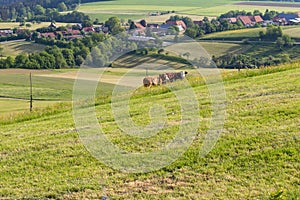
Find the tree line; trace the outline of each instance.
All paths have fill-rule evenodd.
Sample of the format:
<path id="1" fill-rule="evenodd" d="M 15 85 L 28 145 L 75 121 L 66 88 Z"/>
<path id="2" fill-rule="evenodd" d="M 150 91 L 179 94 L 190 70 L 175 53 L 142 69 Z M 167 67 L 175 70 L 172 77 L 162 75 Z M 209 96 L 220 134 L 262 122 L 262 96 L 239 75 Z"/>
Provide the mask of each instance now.
<path id="1" fill-rule="evenodd" d="M 253 12 L 240 11 L 238 10 L 234 11 L 230 11 L 226 13 L 221 15 L 215 19 L 209 20 L 206 16 L 201 22 L 201 24 L 194 24 L 192 19 L 188 17 L 173 16 L 168 20 L 174 21 L 179 20 L 183 20 L 187 26 L 187 28 L 185 32 L 185 35 L 190 36 L 188 37 L 195 38 L 202 37 L 203 35 L 212 33 L 230 30 L 234 30 L 246 28 L 240 20 L 237 20 L 237 22 L 233 24 L 229 22 L 226 18 L 236 17 L 240 15 L 245 16 L 253 16 L 253 15 L 257 16 L 257 15 L 261 16 L 264 20 L 268 20 L 273 18 L 274 17 L 279 13 L 275 11 L 270 11 L 267 9 L 264 14 L 258 10 L 254 10 Z M 261 25 L 257 23 L 256 23 L 254 27 L 260 27 Z"/>
<path id="2" fill-rule="evenodd" d="M 129 41 L 127 37 L 131 36 L 122 30 L 120 21 L 117 17 L 112 17 L 105 22 L 111 32 L 111 33 L 118 34 L 118 37 L 101 33 L 92 33 L 81 39 L 75 39 L 71 41 L 67 41 L 48 38 L 44 38 L 34 37 L 35 42 L 47 45 L 44 51 L 36 53 L 18 55 L 14 58 L 9 56 L 5 59 L 0 59 L 0 68 L 14 68 L 37 69 L 53 69 L 78 67 L 83 64 L 86 64 L 93 67 L 99 67 L 110 64 L 115 59 L 115 55 L 122 55 L 135 50 L 139 48 L 140 49 L 147 47 L 157 48 L 161 46 L 162 42 L 158 39 L 151 44 L 142 42 Z"/>
<path id="3" fill-rule="evenodd" d="M 36 20 L 37 21 L 49 21 L 53 20 L 61 22 L 79 22 L 77 23 L 83 22 L 82 18 L 88 17 L 82 13 L 76 12 L 71 14 L 63 15 L 59 13 L 65 11 L 70 10 L 74 10 L 81 3 L 91 2 L 91 0 L 63 0 L 65 1 L 59 0 L 31 0 L 15 1 L 5 4 L 6 0 L 0 0 L 0 20 L 5 21 L 15 21 L 19 22 L 27 20 L 28 21 Z"/>

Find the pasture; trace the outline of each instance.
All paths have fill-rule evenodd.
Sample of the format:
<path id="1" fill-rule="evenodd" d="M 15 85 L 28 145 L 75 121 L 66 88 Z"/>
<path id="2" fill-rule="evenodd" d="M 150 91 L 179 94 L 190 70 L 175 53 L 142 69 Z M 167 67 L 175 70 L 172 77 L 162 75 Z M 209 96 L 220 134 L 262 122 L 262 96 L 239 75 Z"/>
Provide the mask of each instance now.
<path id="1" fill-rule="evenodd" d="M 196 138 L 186 153 L 171 165 L 154 172 L 134 174 L 122 173 L 112 169 L 91 156 L 81 142 L 76 131 L 70 106 L 57 113 L 54 106 L 51 112 L 37 114 L 32 113 L 7 123 L 0 126 L 0 150 L 1 166 L 0 193 L 2 198 L 18 198 L 93 199 L 100 199 L 104 196 L 114 199 L 180 199 L 184 198 L 195 199 L 272 199 L 276 198 L 289 199 L 299 199 L 299 162 L 300 158 L 299 127 L 300 101 L 299 96 L 300 90 L 300 64 L 291 64 L 282 66 L 257 70 L 223 73 L 223 79 L 226 92 L 227 115 L 222 134 L 213 150 L 204 158 L 200 157 L 199 151 L 210 122 L 211 111 L 210 107 L 211 103 L 207 86 L 202 83 L 198 83 L 196 77 L 190 77 L 200 107 L 199 114 L 201 118 Z M 178 128 L 178 121 L 181 115 L 180 106 L 174 94 L 158 87 L 150 89 L 139 88 L 139 96 L 133 96 L 130 101 L 130 113 L 135 123 L 142 126 L 149 122 L 148 110 L 154 103 L 164 106 L 167 114 L 166 123 L 163 131 L 150 138 L 144 139 L 132 137 L 123 133 L 117 126 L 111 112 L 111 105 L 109 101 L 102 101 L 96 104 L 97 117 L 106 136 L 116 145 L 130 152 L 137 152 L 154 151 L 163 146 L 173 137 Z M 34 119 L 26 120 L 31 115 L 35 115 Z"/>
<path id="2" fill-rule="evenodd" d="M 175 11 L 176 14 L 183 15 L 210 16 L 214 17 L 231 10 L 243 10 L 250 11 L 259 10 L 263 12 L 267 9 L 271 10 L 275 10 L 279 12 L 297 12 L 300 10 L 292 5 L 286 6 L 286 4 L 282 3 L 271 5 L 267 5 L 257 3 L 253 5 L 238 4 L 237 1 L 229 0 L 224 1 L 218 0 L 213 1 L 199 0 L 193 0 L 183 1 L 175 0 L 158 1 L 160 0 L 148 1 L 127 0 L 123 1 L 118 0 L 114 1 L 110 1 L 96 2 L 91 3 L 81 4 L 78 10 L 85 13 L 89 15 L 93 18 L 97 18 L 101 21 L 104 21 L 108 18 L 112 16 L 116 16 L 125 20 L 125 21 L 129 19 L 136 20 L 145 18 L 155 22 L 161 22 L 163 18 L 167 16 L 153 17 L 149 18 L 149 13 L 156 12 L 171 11 Z"/>

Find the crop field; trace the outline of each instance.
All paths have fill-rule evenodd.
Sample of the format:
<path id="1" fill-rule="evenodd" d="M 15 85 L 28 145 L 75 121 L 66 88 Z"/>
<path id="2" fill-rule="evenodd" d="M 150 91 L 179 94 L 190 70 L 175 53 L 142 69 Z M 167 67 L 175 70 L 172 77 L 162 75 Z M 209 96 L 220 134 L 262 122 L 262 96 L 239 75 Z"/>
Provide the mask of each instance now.
<path id="1" fill-rule="evenodd" d="M 195 140 L 186 152 L 177 161 L 155 172 L 133 174 L 116 171 L 97 160 L 88 152 L 81 142 L 75 127 L 70 106 L 49 108 L 45 111 L 14 117 L 8 121 L 4 117 L 0 122 L 0 147 L 1 169 L 0 190 L 1 198 L 26 199 L 42 198 L 69 199 L 100 199 L 105 196 L 111 199 L 251 199 L 296 199 L 300 197 L 299 189 L 300 165 L 299 167 L 300 153 L 299 117 L 300 113 L 300 65 L 296 63 L 277 67 L 248 71 L 243 69 L 240 73 L 234 72 L 227 72 L 222 75 L 226 92 L 226 119 L 223 132 L 213 150 L 205 157 L 201 157 L 199 152 L 209 124 L 211 115 L 209 92 L 206 85 L 194 82 L 193 88 L 200 106 L 199 114 L 201 119 Z M 103 130 L 111 142 L 130 152 L 136 152 L 155 151 L 173 137 L 178 128 L 178 121 L 181 115 L 179 103 L 174 94 L 159 87 L 150 89 L 139 88 L 139 96 L 133 96 L 130 101 L 130 113 L 135 123 L 143 126 L 149 122 L 148 110 L 154 102 L 165 107 L 167 115 L 165 128 L 152 137 L 145 139 L 137 138 L 124 134 L 118 128 L 112 115 L 110 101 L 102 101 L 96 104 L 96 114 Z M 191 82 L 197 79 L 187 78 Z M 180 81 L 178 85 L 180 90 Z"/>
<path id="2" fill-rule="evenodd" d="M 21 24 L 17 22 L 0 22 L 0 29 L 8 29 L 19 28 L 23 29 L 24 28 L 32 30 L 36 30 L 38 28 L 46 27 L 50 25 L 50 22 L 48 22 L 34 23 L 34 24 L 29 22 L 27 23 L 31 25 L 31 27 L 19 26 Z M 59 26 L 65 26 L 69 24 L 67 23 L 63 23 L 57 22 L 56 24 Z"/>
<path id="3" fill-rule="evenodd" d="M 216 16 L 231 10 L 243 10 L 250 11 L 259 10 L 263 12 L 267 9 L 271 10 L 275 10 L 279 12 L 297 12 L 300 10 L 292 4 L 288 4 L 291 6 L 286 6 L 286 4 L 282 3 L 275 4 L 271 5 L 266 5 L 258 3 L 255 3 L 255 5 L 239 4 L 235 1 L 231 0 L 222 1 L 220 0 L 212 1 L 198 0 L 179 1 L 177 0 L 173 1 L 169 0 L 165 1 L 157 1 L 159 0 L 145 2 L 147 1 L 128 0 L 122 1 L 118 0 L 116 1 L 110 1 L 96 2 L 83 4 L 79 7 L 79 11 L 83 12 L 89 15 L 93 18 L 97 18 L 102 21 L 103 21 L 112 16 L 116 16 L 125 20 L 129 19 L 136 20 L 146 18 L 146 20 L 149 16 L 149 13 L 160 11 L 174 11 L 180 15 Z M 161 16 L 156 17 L 150 17 L 151 21 L 160 22 Z M 299 6 L 300 4 L 296 3 Z"/>
<path id="4" fill-rule="evenodd" d="M 43 50 L 46 46 L 39 44 L 31 42 L 21 41 L 9 41 L 5 42 L 1 42 L 0 45 L 3 49 L 2 54 L 3 57 L 11 56 L 14 57 L 22 53 L 33 53 L 38 52 Z"/>

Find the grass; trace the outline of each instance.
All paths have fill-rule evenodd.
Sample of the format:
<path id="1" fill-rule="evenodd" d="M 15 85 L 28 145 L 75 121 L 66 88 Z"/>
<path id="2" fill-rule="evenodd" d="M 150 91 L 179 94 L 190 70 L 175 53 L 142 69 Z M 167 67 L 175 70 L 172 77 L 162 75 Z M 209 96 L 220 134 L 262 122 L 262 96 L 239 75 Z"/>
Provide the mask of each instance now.
<path id="1" fill-rule="evenodd" d="M 62 112 L 45 114 L 28 121 L 13 121 L 9 124 L 0 126 L 0 150 L 1 166 L 0 193 L 3 198 L 99 199 L 103 196 L 107 196 L 112 199 L 238 199 L 242 198 L 251 199 L 271 199 L 277 197 L 284 199 L 296 199 L 300 197 L 299 188 L 299 162 L 300 158 L 299 117 L 300 112 L 299 87 L 300 64 L 292 64 L 284 66 L 250 71 L 224 73 L 224 83 L 227 95 L 227 116 L 224 127 L 224 131 L 213 150 L 204 158 L 199 157 L 199 151 L 210 120 L 210 100 L 206 85 L 200 84 L 194 84 L 194 89 L 199 101 L 201 121 L 199 125 L 198 134 L 194 142 L 189 149 L 179 160 L 160 170 L 148 173 L 132 174 L 118 172 L 106 166 L 91 156 L 82 144 L 75 129 L 71 111 L 67 109 Z M 159 92 L 162 88 L 153 88 L 151 92 L 141 88 L 141 97 L 132 98 L 130 111 L 135 122 L 140 125 L 148 122 L 148 112 L 144 112 L 155 102 L 165 106 L 168 119 L 165 130 L 152 138 L 141 140 L 121 133 L 117 127 L 112 116 L 110 103 L 102 103 L 96 106 L 97 116 L 106 135 L 114 142 L 122 148 L 133 151 L 155 150 L 173 135 L 177 128 L 176 121 L 181 118 L 178 109 L 178 103 L 172 93 L 166 92 Z M 174 115 L 168 112 L 173 109 Z M 23 115 L 24 119 L 30 115 Z"/>
<path id="2" fill-rule="evenodd" d="M 242 53 L 248 50 L 251 46 L 249 45 L 245 45 L 229 43 L 208 42 L 202 42 L 201 40 L 200 44 L 210 55 L 221 56 L 228 53 Z"/>
<path id="3" fill-rule="evenodd" d="M 32 72 L 34 109 L 40 109 L 58 102 L 70 102 L 72 98 L 73 87 L 76 74 L 78 69 L 67 69 L 47 71 L 48 70 L 31 70 L 11 69 L 6 70 L 0 70 L 0 99 L 3 106 L 0 110 L 0 115 L 6 115 L 11 113 L 9 112 L 16 112 L 28 110 L 28 102 L 30 94 L 29 83 L 29 73 Z M 106 82 L 99 82 L 99 85 L 97 89 L 97 94 L 100 96 L 106 96 L 112 91 L 116 83 L 115 80 L 123 74 L 119 72 L 118 76 L 114 76 L 111 71 L 107 73 L 103 79 Z"/>
<path id="4" fill-rule="evenodd" d="M 39 44 L 31 42 L 21 41 L 9 41 L 7 42 L 1 42 L 0 45 L 3 48 L 2 55 L 3 56 L 5 57 L 10 56 L 14 57 L 22 53 L 28 53 L 26 54 L 38 52 L 42 51 L 45 47 L 44 45 Z"/>

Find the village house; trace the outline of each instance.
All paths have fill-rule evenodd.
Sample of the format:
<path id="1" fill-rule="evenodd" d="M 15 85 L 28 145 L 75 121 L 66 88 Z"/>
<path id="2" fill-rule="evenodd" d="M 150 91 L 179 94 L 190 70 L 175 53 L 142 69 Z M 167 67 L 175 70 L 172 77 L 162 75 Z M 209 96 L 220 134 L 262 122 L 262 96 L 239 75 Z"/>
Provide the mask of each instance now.
<path id="1" fill-rule="evenodd" d="M 13 30 L 9 29 L 0 29 L 0 37 L 5 37 L 13 35 Z"/>
<path id="2" fill-rule="evenodd" d="M 86 27 L 82 28 L 82 30 L 85 35 L 91 33 L 95 32 L 95 30 L 92 26 L 90 27 Z"/>
<path id="3" fill-rule="evenodd" d="M 298 23 L 300 22 L 300 20 L 298 20 L 299 16 L 299 13 L 292 14 L 282 13 L 280 14 L 279 14 L 272 19 L 275 24 L 280 25 L 289 25 L 295 23 L 295 22 Z"/>
<path id="4" fill-rule="evenodd" d="M 262 24 L 264 21 L 261 16 L 257 15 L 259 16 L 239 16 L 238 15 L 237 20 L 240 20 L 245 27 L 250 27 L 255 25 L 256 24 Z"/>
<path id="5" fill-rule="evenodd" d="M 176 26 L 180 28 L 181 26 L 185 31 L 187 27 L 185 23 L 183 23 L 185 22 L 181 20 L 173 21 L 168 20 L 167 19 L 166 24 L 173 26 Z"/>
<path id="6" fill-rule="evenodd" d="M 45 33 L 40 33 L 39 36 L 45 38 L 55 39 L 56 36 L 54 32 L 47 32 Z"/>

